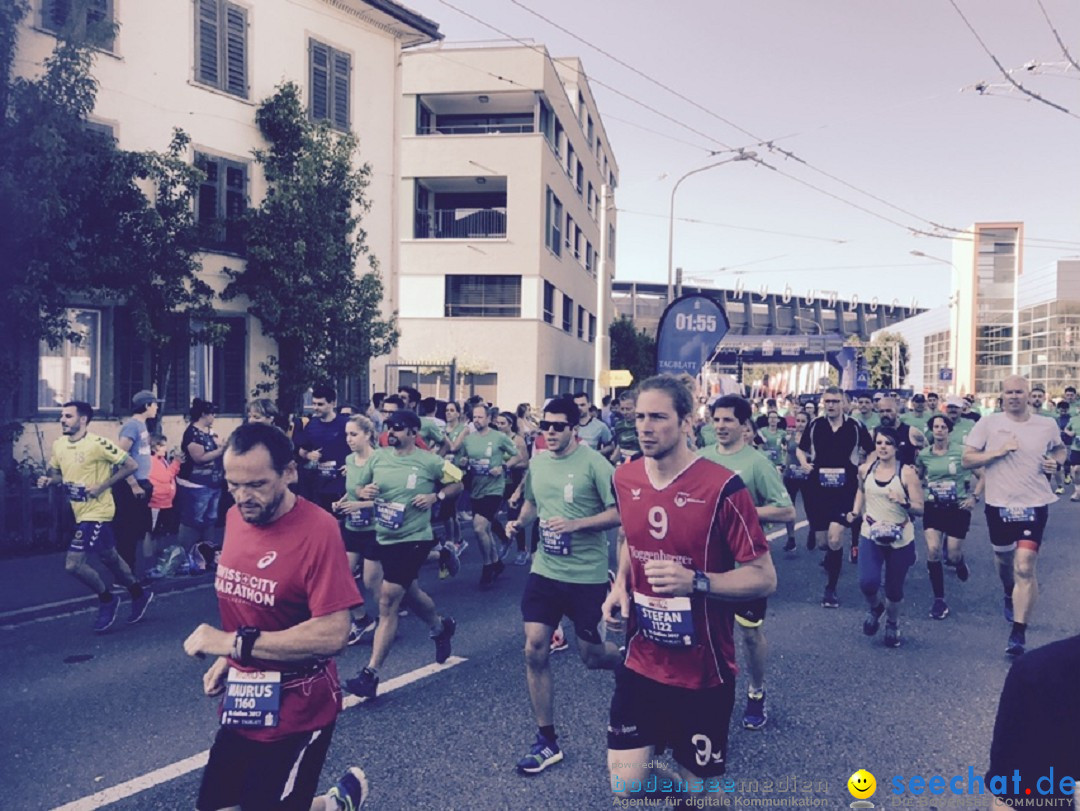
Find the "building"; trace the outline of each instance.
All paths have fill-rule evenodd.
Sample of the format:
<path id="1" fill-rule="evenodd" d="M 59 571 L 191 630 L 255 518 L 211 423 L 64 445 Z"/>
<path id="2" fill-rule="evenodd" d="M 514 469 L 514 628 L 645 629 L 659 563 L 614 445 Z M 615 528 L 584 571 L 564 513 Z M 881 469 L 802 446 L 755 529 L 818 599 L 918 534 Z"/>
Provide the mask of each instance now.
<path id="1" fill-rule="evenodd" d="M 373 204 L 363 223 L 372 252 L 392 278 L 397 255 L 399 141 L 396 126 L 402 50 L 440 39 L 438 25 L 389 0 L 294 0 L 288 3 L 262 4 L 207 0 L 183 3 L 93 2 L 80 5 L 56 0 L 34 0 L 18 34 L 15 74 L 34 76 L 56 44 L 56 32 L 88 21 L 67 19 L 79 7 L 89 18 L 115 23 L 115 31 L 98 39 L 93 73 L 100 87 L 90 126 L 108 131 L 123 150 L 166 150 L 173 127 L 182 127 L 191 137 L 190 159 L 207 173 L 198 195 L 198 217 L 215 222 L 217 235 L 202 254 L 203 278 L 219 293 L 227 280 L 222 268 L 241 268 L 244 261 L 231 226 L 237 213 L 259 202 L 267 189 L 251 151 L 263 145 L 254 121 L 256 106 L 287 79 L 299 84 L 311 117 L 359 135 L 364 159 L 374 168 L 367 194 Z M 71 319 L 86 341 L 58 348 L 28 347 L 27 367 L 38 369 L 19 398 L 18 412 L 49 423 L 55 421 L 61 403 L 72 398 L 88 400 L 106 418 L 128 413 L 131 394 L 150 385 L 146 354 L 135 339 L 123 305 L 72 301 Z M 184 412 L 194 395 L 216 401 L 223 415 L 240 416 L 249 394 L 263 378 L 259 366 L 275 350 L 241 300 L 220 303 L 218 314 L 232 326 L 223 347 L 197 346 L 181 350 L 165 392 L 167 413 Z"/>
<path id="2" fill-rule="evenodd" d="M 998 396 L 1003 380 L 1011 374 L 1021 374 L 1053 396 L 1060 396 L 1065 386 L 1080 383 L 1080 258 L 1063 259 L 1029 271 L 1023 265 L 1023 222 L 977 223 L 953 240 L 953 291 L 948 304 L 899 323 L 893 329 L 908 340 L 910 359 L 908 385 L 917 389 L 973 393 L 982 399 Z"/>
<path id="3" fill-rule="evenodd" d="M 579 59 L 553 59 L 542 46 L 418 50 L 404 55 L 401 93 L 400 263 L 391 291 L 401 333 L 395 358 L 373 363 L 372 378 L 376 389 L 416 384 L 425 394 L 449 397 L 452 372 L 456 372 L 455 396 L 460 400 L 475 392 L 506 407 L 521 402 L 538 403 L 557 393 L 591 389 L 608 364 L 606 326 L 611 317 L 610 282 L 614 275 L 615 213 L 612 193 L 619 177 L 614 154 Z"/>

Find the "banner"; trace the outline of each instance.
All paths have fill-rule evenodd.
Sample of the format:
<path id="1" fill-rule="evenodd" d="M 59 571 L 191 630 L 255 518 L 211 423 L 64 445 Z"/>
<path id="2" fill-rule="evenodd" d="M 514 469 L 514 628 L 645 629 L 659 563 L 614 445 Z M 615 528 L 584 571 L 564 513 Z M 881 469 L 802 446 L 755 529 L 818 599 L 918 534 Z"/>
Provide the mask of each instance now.
<path id="1" fill-rule="evenodd" d="M 691 294 L 679 298 L 669 304 L 659 322 L 657 333 L 657 373 L 679 374 L 684 372 L 696 377 L 715 352 L 720 341 L 724 338 L 730 327 L 726 313 L 719 302 L 700 294 Z"/>

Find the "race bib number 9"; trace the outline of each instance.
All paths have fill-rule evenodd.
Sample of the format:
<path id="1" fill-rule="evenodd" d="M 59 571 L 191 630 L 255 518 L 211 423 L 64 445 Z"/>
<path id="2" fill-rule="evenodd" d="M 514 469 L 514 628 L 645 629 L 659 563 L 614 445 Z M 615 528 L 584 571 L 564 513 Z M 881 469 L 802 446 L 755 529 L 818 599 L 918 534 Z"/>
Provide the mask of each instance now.
<path id="1" fill-rule="evenodd" d="M 226 682 L 226 688 L 222 704 L 221 725 L 228 727 L 252 727 L 265 728 L 276 727 L 279 722 L 281 694 L 281 673 L 277 671 L 264 671 L 244 672 L 230 667 Z"/>
<path id="2" fill-rule="evenodd" d="M 633 596 L 635 612 L 639 631 L 643 637 L 657 644 L 667 647 L 692 647 L 695 643 L 695 637 L 690 597 L 668 597 L 648 596 L 635 592 Z"/>
<path id="3" fill-rule="evenodd" d="M 549 527 L 546 520 L 540 520 L 540 535 L 543 546 L 544 552 L 550 555 L 561 557 L 565 557 L 571 555 L 571 534 L 566 532 L 557 532 Z"/>
<path id="4" fill-rule="evenodd" d="M 376 519 L 379 525 L 385 529 L 394 530 L 400 529 L 404 522 L 405 504 L 398 502 L 393 502 L 379 500 L 375 501 Z"/>
<path id="5" fill-rule="evenodd" d="M 1035 510 L 1031 507 L 1000 507 L 999 512 L 1002 521 L 1008 523 L 1026 523 L 1035 521 Z"/>
<path id="6" fill-rule="evenodd" d="M 846 482 L 846 471 L 842 468 L 822 468 L 818 470 L 819 476 L 819 482 L 822 487 L 831 488 L 840 488 L 844 486 Z"/>
<path id="7" fill-rule="evenodd" d="M 956 482 L 952 480 L 929 481 L 928 485 L 931 495 L 935 502 L 944 505 L 948 505 L 955 504 L 957 500 L 957 489 Z"/>
<path id="8" fill-rule="evenodd" d="M 78 502 L 84 502 L 88 500 L 87 487 L 83 484 L 69 482 L 64 484 L 69 501 Z"/>

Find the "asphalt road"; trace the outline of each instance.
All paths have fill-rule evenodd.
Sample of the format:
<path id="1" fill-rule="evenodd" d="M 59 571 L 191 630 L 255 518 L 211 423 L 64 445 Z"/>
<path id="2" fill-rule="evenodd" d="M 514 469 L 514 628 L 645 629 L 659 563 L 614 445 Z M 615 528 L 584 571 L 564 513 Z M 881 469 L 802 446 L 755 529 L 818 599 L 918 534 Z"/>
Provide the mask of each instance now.
<path id="1" fill-rule="evenodd" d="M 1003 654 L 1007 633 L 983 518 L 977 513 L 966 548 L 973 576 L 965 585 L 946 573 L 951 617 L 938 623 L 927 618 L 931 600 L 923 548 L 909 577 L 900 649 L 891 650 L 860 633 L 864 607 L 853 566 L 846 564 L 840 584 L 841 609 L 824 611 L 819 604 L 824 578 L 817 553 L 806 552 L 801 528 L 797 555 L 784 556 L 781 538 L 772 544 L 781 585 L 769 606 L 768 726 L 755 733 L 739 728 L 746 684 L 740 675 L 727 772 L 735 790 L 712 798 L 736 808 L 741 798 L 814 800 L 818 807 L 847 808 L 846 778 L 861 767 L 878 777 L 877 808 L 986 809 L 985 799 L 927 803 L 888 795 L 892 777 L 981 774 L 985 769 L 999 690 L 1010 663 Z M 204 586 L 160 596 L 142 624 L 95 637 L 88 612 L 31 621 L 0 631 L 0 779 L 5 808 L 187 809 L 193 806 L 201 771 L 197 756 L 209 747 L 215 731 L 215 702 L 202 696 L 200 679 L 205 663 L 185 658 L 180 643 L 199 622 L 218 620 L 212 588 Z M 430 563 L 420 577 L 440 608 L 459 620 L 453 653 L 465 661 L 431 672 L 368 703 L 348 708 L 340 717 L 322 779 L 326 787 L 349 765 L 362 764 L 372 785 L 370 809 L 585 809 L 614 807 L 605 768 L 606 714 L 612 688 L 611 673 L 586 671 L 572 648 L 554 656 L 557 726 L 566 760 L 535 777 L 517 776 L 513 763 L 528 750 L 535 732 L 525 688 L 518 603 L 527 569 L 512 566 L 491 592 L 476 589 L 479 569 L 474 545 L 458 578 L 441 582 Z M 1080 631 L 1080 553 L 1075 532 L 1080 506 L 1064 501 L 1052 507 L 1048 537 L 1039 561 L 1040 601 L 1027 640 L 1034 647 Z M 432 665 L 433 647 L 421 622 L 408 617 L 382 676 L 384 681 Z M 346 677 L 366 663 L 367 647 L 347 648 L 338 665 Z M 141 778 L 139 788 L 115 803 L 98 794 Z"/>

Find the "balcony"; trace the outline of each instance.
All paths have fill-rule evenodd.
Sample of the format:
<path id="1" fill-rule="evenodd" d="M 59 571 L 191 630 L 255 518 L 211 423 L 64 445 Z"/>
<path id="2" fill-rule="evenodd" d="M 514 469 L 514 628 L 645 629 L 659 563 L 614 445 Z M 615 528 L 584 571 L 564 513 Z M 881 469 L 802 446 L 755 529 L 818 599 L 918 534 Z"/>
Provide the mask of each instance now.
<path id="1" fill-rule="evenodd" d="M 467 208 L 419 210 L 415 212 L 414 239 L 493 239 L 506 237 L 506 207 L 481 209 Z"/>
<path id="2" fill-rule="evenodd" d="M 462 135 L 515 134 L 536 133 L 536 94 L 532 91 L 512 91 L 501 93 L 479 94 L 426 94 L 417 97 L 416 133 L 423 136 L 442 135 L 451 136 Z"/>

